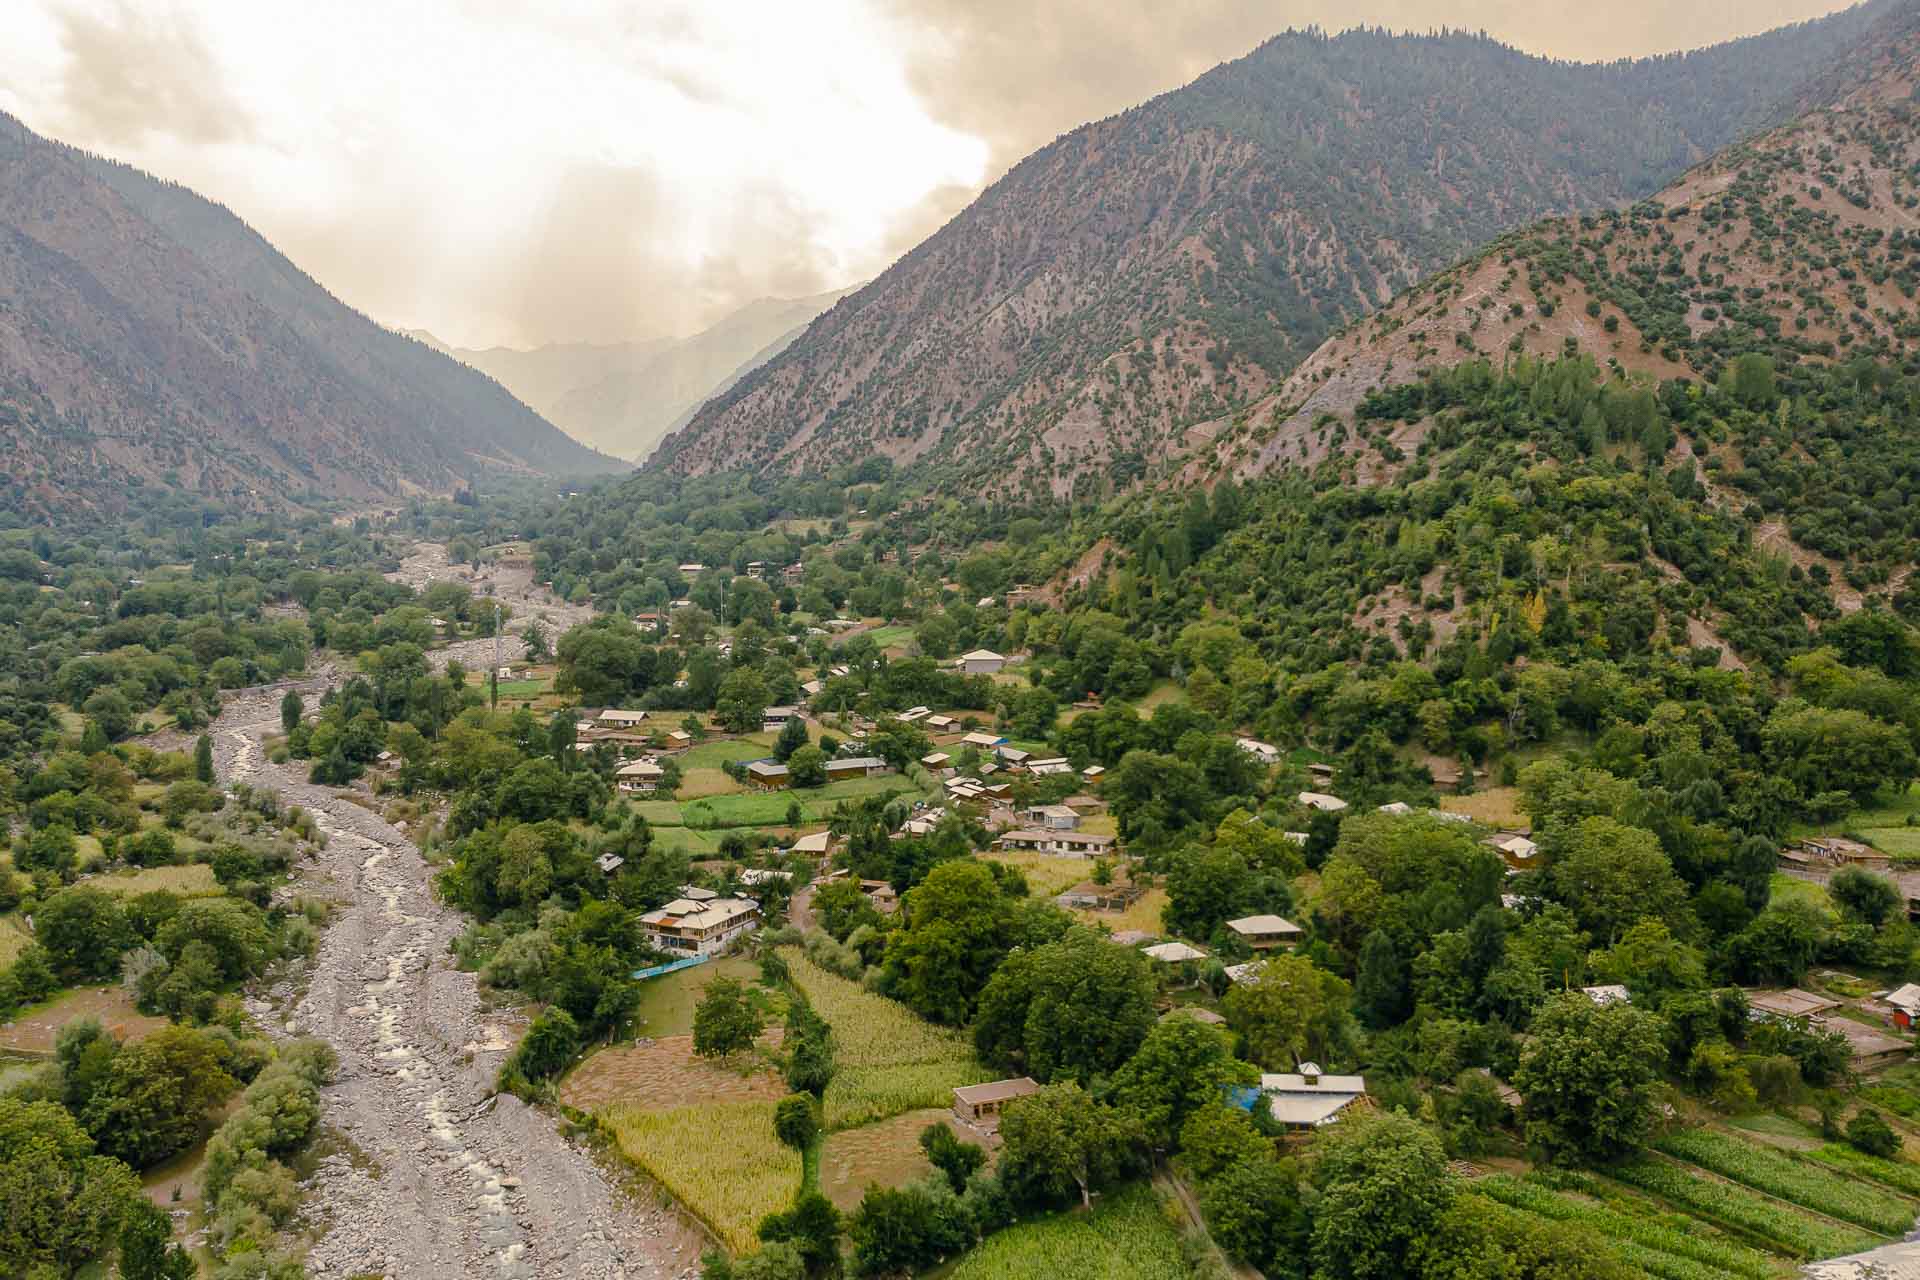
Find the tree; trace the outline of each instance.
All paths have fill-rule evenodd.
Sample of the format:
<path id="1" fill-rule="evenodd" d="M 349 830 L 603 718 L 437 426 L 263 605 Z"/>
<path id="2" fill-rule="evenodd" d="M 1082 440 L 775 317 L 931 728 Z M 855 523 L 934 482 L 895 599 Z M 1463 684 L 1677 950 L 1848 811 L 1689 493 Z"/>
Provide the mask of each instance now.
<path id="1" fill-rule="evenodd" d="M 786 720 L 775 742 L 773 749 L 774 758 L 783 763 L 788 762 L 795 752 L 809 743 L 809 737 L 805 722 L 797 715 Z"/>
<path id="2" fill-rule="evenodd" d="M 1902 1147 L 1901 1138 L 1880 1113 L 1869 1107 L 1858 1112 L 1848 1123 L 1845 1130 L 1846 1141 L 1856 1149 L 1868 1155 L 1883 1158 L 1892 1158 Z"/>
<path id="3" fill-rule="evenodd" d="M 76 885 L 54 895 L 44 903 L 34 919 L 36 936 L 56 966 L 67 975 L 80 980 L 98 979 L 116 972 L 121 954 L 137 942 L 121 896 L 87 885 Z"/>
<path id="4" fill-rule="evenodd" d="M 1559 1163 L 1598 1162 L 1617 1158 L 1636 1150 L 1653 1124 L 1656 1103 L 1651 1092 L 1666 1054 L 1659 1018 L 1622 1002 L 1599 1007 L 1581 991 L 1568 991 L 1552 996 L 1537 1013 L 1513 1083 L 1523 1098 L 1523 1116 L 1528 1143 Z"/>
<path id="5" fill-rule="evenodd" d="M 977 1144 L 961 1140 L 944 1119 L 931 1123 L 922 1130 L 918 1140 L 930 1163 L 945 1176 L 956 1195 L 964 1191 L 969 1180 L 985 1164 L 986 1152 Z"/>
<path id="6" fill-rule="evenodd" d="M 775 1133 L 783 1144 L 802 1151 L 812 1144 L 819 1132 L 819 1123 L 813 1098 L 807 1093 L 796 1093 L 781 1100 L 776 1107 L 774 1117 Z"/>
<path id="7" fill-rule="evenodd" d="M 1410 1263 L 1411 1256 L 1425 1242 L 1455 1198 L 1443 1150 L 1433 1133 L 1403 1113 L 1357 1114 L 1325 1130 L 1314 1143 L 1311 1178 L 1320 1191 L 1311 1232 L 1315 1276 L 1333 1280 L 1394 1280 L 1419 1273 Z"/>
<path id="8" fill-rule="evenodd" d="M 215 771 L 213 750 L 211 737 L 203 733 L 197 738 L 195 752 L 195 778 L 203 784 L 212 784 L 215 780 Z"/>
<path id="9" fill-rule="evenodd" d="M 1614 941 L 1639 919 L 1656 918 L 1674 922 L 1684 909 L 1687 891 L 1653 833 L 1624 824 L 1607 816 L 1586 817 L 1550 844 L 1548 882 L 1554 897 L 1571 911 L 1582 928 L 1599 940 Z"/>
<path id="10" fill-rule="evenodd" d="M 858 1276 L 904 1275 L 919 1272 L 966 1249 L 974 1241 L 975 1229 L 967 1208 L 947 1183 L 935 1178 L 901 1187 L 870 1186 L 847 1226 L 853 1243 L 852 1270 Z M 959 1146 L 976 1151 L 969 1143 Z"/>
<path id="11" fill-rule="evenodd" d="M 730 671 L 721 681 L 715 703 L 715 717 L 729 732 L 748 733 L 757 730 L 763 722 L 765 709 L 769 704 L 769 695 L 764 681 L 758 672 L 748 666 Z"/>
<path id="12" fill-rule="evenodd" d="M 1367 935 L 1360 951 L 1355 987 L 1355 1008 L 1360 1022 L 1371 1030 L 1384 1030 L 1400 1024 L 1410 1013 L 1408 968 L 1401 959 L 1390 935 L 1383 930 L 1375 929 Z"/>
<path id="13" fill-rule="evenodd" d="M 762 1241 L 790 1243 L 796 1247 L 809 1271 L 820 1270 L 838 1256 L 841 1215 L 827 1198 L 815 1191 L 801 1191 L 792 1208 L 783 1213 L 769 1215 L 759 1224 L 758 1235 Z"/>
<path id="14" fill-rule="evenodd" d="M 806 745 L 794 751 L 788 762 L 790 782 L 796 788 L 817 788 L 826 782 L 827 755 L 818 746 Z"/>
<path id="15" fill-rule="evenodd" d="M 1010 956 L 993 975 L 981 994 L 974 1041 L 983 1058 L 1008 1070 L 1022 1070 L 1040 1080 L 1073 1079 L 1083 1083 L 1112 1072 L 1131 1057 L 1155 1023 L 1153 1003 L 1158 988 L 1145 957 L 1132 948 L 1119 947 L 1086 930 L 1076 930 L 1059 941 Z"/>
<path id="16" fill-rule="evenodd" d="M 194 1280 L 198 1273 L 192 1258 L 184 1249 L 172 1243 L 172 1224 L 169 1215 L 143 1197 L 136 1197 L 130 1204 L 119 1234 L 120 1274 L 123 1280 Z"/>
<path id="17" fill-rule="evenodd" d="M 1304 1060 L 1321 1061 L 1341 1056 L 1352 1041 L 1351 986 L 1337 976 L 1319 969 L 1306 956 L 1280 955 L 1263 960 L 1228 992 L 1222 1007 L 1230 1026 L 1244 1038 L 1248 1055 L 1255 1063 L 1273 1070 L 1287 1069 Z"/>
<path id="18" fill-rule="evenodd" d="M 695 1011 L 693 1034 L 695 1053 L 707 1057 L 724 1057 L 749 1048 L 762 1029 L 761 1015 L 748 998 L 745 988 L 737 979 L 722 977 L 708 983 Z"/>
<path id="19" fill-rule="evenodd" d="M 1851 919 L 1878 929 L 1902 907 L 1902 895 L 1892 880 L 1856 866 L 1847 866 L 1836 872 L 1828 883 L 1828 893 L 1841 912 Z"/>
<path id="20" fill-rule="evenodd" d="M 189 1146 L 206 1112 L 229 1095 L 238 1085 L 225 1069 L 226 1049 L 210 1033 L 174 1024 L 119 1049 L 84 1107 L 82 1119 L 100 1143 L 103 1153 L 118 1157 L 135 1168 L 145 1168 Z"/>
<path id="21" fill-rule="evenodd" d="M 983 863 L 968 859 L 943 863 L 933 869 L 922 883 L 904 895 L 901 914 L 905 923 L 888 944 L 883 979 L 886 990 L 923 1016 L 946 1025 L 962 1025 L 971 1020 L 979 993 L 1006 954 L 1012 922 L 1011 911 L 992 872 Z"/>
<path id="22" fill-rule="evenodd" d="M 94 1142 L 65 1109 L 52 1101 L 27 1102 L 17 1097 L 0 1096 L 0 1203 L 7 1207 L 0 1215 L 0 1256 L 10 1273 L 26 1274 L 41 1266 L 54 1275 L 66 1275 L 107 1250 L 130 1205 L 141 1193 L 135 1175 L 120 1161 L 95 1154 Z"/>
<path id="23" fill-rule="evenodd" d="M 1148 1142 L 1160 1151 L 1171 1148 L 1190 1114 L 1220 1099 L 1228 1087 L 1258 1084 L 1258 1070 L 1233 1056 L 1231 1038 L 1222 1030 L 1192 1018 L 1175 1016 L 1155 1023 L 1135 1053 L 1113 1074 L 1108 1094 L 1111 1103 L 1136 1117 Z"/>
<path id="24" fill-rule="evenodd" d="M 1070 1082 L 1051 1086 L 1006 1104 L 1001 1121 L 1002 1151 L 1000 1169 L 1002 1179 L 1017 1199 L 1034 1204 L 1057 1204 L 1077 1192 L 1082 1206 L 1090 1209 L 1092 1191 L 1112 1183 L 1139 1163 L 1145 1142 L 1137 1126 L 1121 1113 L 1096 1101 L 1077 1084 Z"/>
<path id="25" fill-rule="evenodd" d="M 1273 1156 L 1273 1140 L 1262 1134 L 1249 1114 L 1226 1104 L 1217 1096 L 1190 1114 L 1179 1131 L 1179 1143 L 1183 1161 L 1194 1176 L 1203 1181 L 1211 1179 L 1235 1164 L 1268 1160 Z"/>
<path id="26" fill-rule="evenodd" d="M 1291 1163 L 1268 1161 L 1245 1161 L 1228 1166 L 1202 1187 L 1201 1204 L 1210 1232 L 1227 1252 L 1255 1266 L 1270 1280 L 1303 1280 L 1311 1242 L 1311 1220 L 1299 1196 L 1298 1175 Z"/>

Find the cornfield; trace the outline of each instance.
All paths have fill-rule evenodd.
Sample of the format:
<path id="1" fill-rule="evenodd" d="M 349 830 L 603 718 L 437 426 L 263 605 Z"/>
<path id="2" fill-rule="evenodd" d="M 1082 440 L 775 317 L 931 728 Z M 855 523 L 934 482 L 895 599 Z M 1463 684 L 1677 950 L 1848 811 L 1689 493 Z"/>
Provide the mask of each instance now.
<path id="1" fill-rule="evenodd" d="M 1150 1187 L 1136 1184 L 1102 1197 L 1092 1215 L 1071 1212 L 1023 1222 L 987 1237 L 978 1247 L 963 1256 L 949 1273 L 948 1280 L 1031 1280 L 1034 1276 L 1055 1280 L 1159 1280 L 1192 1274 L 1183 1256 L 1180 1238 Z"/>
<path id="2" fill-rule="evenodd" d="M 642 1111 L 630 1105 L 614 1106 L 601 1114 L 624 1152 L 713 1231 L 731 1252 L 744 1253 L 757 1248 L 756 1228 L 764 1216 L 788 1208 L 802 1180 L 802 1154 L 780 1143 L 774 1133 L 772 1100 L 698 1105 L 663 1111 Z"/>
<path id="3" fill-rule="evenodd" d="M 1653 1195 L 1709 1221 L 1752 1233 L 1801 1258 L 1824 1258 L 1866 1250 L 1886 1242 L 1884 1236 L 1823 1221 L 1740 1186 L 1707 1179 L 1669 1162 L 1642 1156 L 1611 1168 L 1613 1178 Z"/>
<path id="4" fill-rule="evenodd" d="M 1916 1203 L 1891 1192 L 1869 1187 L 1826 1168 L 1769 1147 L 1761 1147 L 1713 1130 L 1697 1129 L 1675 1133 L 1657 1144 L 1660 1150 L 1758 1190 L 1885 1235 L 1901 1237 L 1914 1226 Z"/>
<path id="5" fill-rule="evenodd" d="M 1585 1226 L 1607 1241 L 1629 1265 L 1663 1280 L 1719 1280 L 1723 1277 L 1739 1277 L 1743 1280 L 1771 1280 L 1780 1273 L 1777 1261 L 1743 1245 L 1702 1233 L 1693 1222 L 1681 1227 L 1670 1219 L 1589 1203 L 1554 1191 L 1536 1182 L 1497 1173 L 1471 1183 L 1474 1190 L 1512 1209 L 1555 1221 Z"/>
<path id="6" fill-rule="evenodd" d="M 1807 1153 L 1807 1158 L 1822 1164 L 1872 1181 L 1910 1195 L 1920 1196 L 1920 1166 L 1904 1160 L 1884 1159 L 1868 1155 L 1844 1145 L 1831 1144 Z"/>
<path id="7" fill-rule="evenodd" d="M 829 1130 L 845 1129 L 921 1108 L 950 1106 L 953 1088 L 991 1078 L 976 1060 L 964 1035 L 930 1024 L 900 1004 L 817 967 L 798 948 L 782 948 L 794 982 L 833 1030 L 837 1069 L 824 1095 L 824 1121 Z"/>

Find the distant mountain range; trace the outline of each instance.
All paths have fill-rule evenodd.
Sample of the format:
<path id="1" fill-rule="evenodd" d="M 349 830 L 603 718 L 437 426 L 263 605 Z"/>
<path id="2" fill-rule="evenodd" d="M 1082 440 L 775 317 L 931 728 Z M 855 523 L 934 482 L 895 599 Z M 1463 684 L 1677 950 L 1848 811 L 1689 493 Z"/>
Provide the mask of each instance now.
<path id="1" fill-rule="evenodd" d="M 1093 495 L 1131 483 L 1274 391 L 1331 333 L 1500 233 L 1550 215 L 1628 206 L 1739 137 L 1789 117 L 1796 87 L 1832 68 L 1898 0 L 1880 0 L 1840 14 L 1697 52 L 1597 66 L 1533 58 L 1479 35 L 1291 32 L 1149 104 L 1071 132 L 1019 164 L 956 218 L 725 393 L 711 399 L 655 453 L 654 464 L 687 475 L 734 469 L 804 471 L 875 453 L 942 471 L 955 492 L 1022 491 Z"/>
<path id="2" fill-rule="evenodd" d="M 502 347 L 474 349 L 449 347 L 424 330 L 410 331 L 413 337 L 494 378 L 533 409 L 586 445 L 623 457 L 643 460 L 666 434 L 682 425 L 708 397 L 730 389 L 739 379 L 784 350 L 812 320 L 854 291 L 850 289 L 794 299 L 760 299 L 748 304 L 707 329 L 686 338 L 612 344 L 556 344 L 525 350 Z"/>
<path id="3" fill-rule="evenodd" d="M 0 507 L 17 515 L 117 514 L 167 492 L 248 508 L 333 500 L 373 504 L 424 492 L 448 492 L 490 475 L 580 475 L 624 469 L 624 464 L 579 445 L 482 375 L 355 312 L 309 278 L 231 212 L 175 184 L 39 137 L 12 118 L 0 114 L 0 427 Z"/>

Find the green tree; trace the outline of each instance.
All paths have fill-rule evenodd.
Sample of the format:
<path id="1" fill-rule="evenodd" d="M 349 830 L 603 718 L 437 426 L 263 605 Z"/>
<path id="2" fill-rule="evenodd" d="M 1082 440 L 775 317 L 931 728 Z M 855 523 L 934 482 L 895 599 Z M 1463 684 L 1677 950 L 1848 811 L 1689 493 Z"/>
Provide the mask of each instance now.
<path id="1" fill-rule="evenodd" d="M 798 716 L 793 716 L 786 721 L 776 739 L 773 749 L 774 758 L 783 763 L 788 762 L 796 751 L 808 744 L 809 738 L 805 721 Z"/>
<path id="2" fill-rule="evenodd" d="M 1219 1100 L 1228 1087 L 1258 1084 L 1258 1069 L 1233 1057 L 1231 1037 L 1223 1030 L 1189 1017 L 1172 1017 L 1153 1025 L 1135 1053 L 1113 1074 L 1108 1093 L 1111 1103 L 1136 1117 L 1150 1145 L 1165 1151 L 1173 1145 L 1188 1117 L 1201 1108 Z"/>
<path id="3" fill-rule="evenodd" d="M 76 885 L 51 896 L 35 915 L 35 934 L 55 965 L 72 979 L 89 980 L 108 976 L 116 970 L 122 953 L 137 942 L 121 896 L 87 885 Z"/>
<path id="4" fill-rule="evenodd" d="M 212 740 L 208 734 L 200 734 L 196 741 L 194 766 L 196 779 L 202 783 L 211 785 L 215 780 L 215 769 Z"/>
<path id="5" fill-rule="evenodd" d="M 130 1204 L 119 1234 L 120 1275 L 125 1280 L 194 1280 L 198 1273 L 191 1256 L 179 1246 L 172 1243 L 172 1224 L 169 1215 L 143 1197 L 136 1197 Z"/>
<path id="6" fill-rule="evenodd" d="M 1312 1221 L 1301 1201 L 1297 1172 L 1291 1163 L 1269 1161 L 1246 1161 L 1229 1166 L 1202 1187 L 1201 1205 L 1210 1231 L 1218 1243 L 1232 1255 L 1258 1268 L 1269 1280 L 1304 1280 L 1311 1243 Z"/>
<path id="7" fill-rule="evenodd" d="M 721 977 L 708 982 L 696 1007 L 693 1030 L 694 1047 L 697 1054 L 706 1057 L 725 1057 L 749 1048 L 762 1029 L 761 1015 L 751 1002 L 744 987 L 736 978 Z"/>
<path id="8" fill-rule="evenodd" d="M 759 673 L 752 668 L 742 667 L 729 672 L 721 681 L 715 704 L 715 716 L 724 727 L 733 733 L 750 733 L 760 728 L 770 699 L 766 685 Z"/>
<path id="9" fill-rule="evenodd" d="M 1361 1023 L 1373 1030 L 1384 1030 L 1400 1024 L 1410 1013 L 1410 988 L 1408 967 L 1401 958 L 1390 934 L 1383 930 L 1375 929 L 1367 935 L 1361 947 L 1355 985 L 1355 1009 Z"/>
<path id="10" fill-rule="evenodd" d="M 1045 1087 L 1039 1092 L 1008 1103 L 1001 1120 L 1002 1153 L 999 1175 L 1018 1200 L 1033 1204 L 1055 1204 L 1077 1193 L 1083 1207 L 1090 1208 L 1092 1192 L 1111 1184 L 1139 1165 L 1144 1153 L 1144 1138 L 1135 1123 L 1121 1113 L 1094 1100 L 1076 1083 L 1069 1082 Z"/>
<path id="11" fill-rule="evenodd" d="M 933 1166 L 943 1174 L 956 1195 L 964 1191 L 970 1178 L 985 1165 L 986 1151 L 977 1144 L 961 1140 L 943 1118 L 928 1125 L 920 1132 L 918 1142 Z"/>
<path id="12" fill-rule="evenodd" d="M 970 1022 L 981 990 L 1006 954 L 1012 926 L 1011 911 L 992 872 L 982 863 L 968 859 L 937 865 L 921 884 L 904 895 L 901 914 L 904 922 L 887 947 L 883 979 L 886 990 L 923 1016 L 951 1026 Z"/>
<path id="13" fill-rule="evenodd" d="M 140 1191 L 136 1178 L 123 1162 L 95 1154 L 94 1142 L 66 1110 L 56 1103 L 0 1095 L 0 1203 L 7 1207 L 0 1215 L 0 1257 L 11 1274 L 25 1275 L 45 1267 L 51 1275 L 65 1276 L 106 1251 Z"/>
<path id="14" fill-rule="evenodd" d="M 1304 955 L 1269 956 L 1228 992 L 1222 1007 L 1230 1026 L 1243 1037 L 1248 1055 L 1255 1063 L 1272 1070 L 1288 1069 L 1303 1060 L 1323 1061 L 1343 1056 L 1352 1042 L 1351 986 L 1336 975 L 1319 969 Z"/>
<path id="15" fill-rule="evenodd" d="M 807 745 L 795 750 L 788 762 L 790 782 L 796 788 L 816 788 L 824 785 L 827 779 L 826 771 L 827 757 L 819 746 Z"/>
<path id="16" fill-rule="evenodd" d="M 1571 911 L 1581 926 L 1598 940 L 1614 941 L 1641 919 L 1678 920 L 1686 902 L 1686 889 L 1654 834 L 1602 815 L 1584 818 L 1549 844 L 1548 882 L 1554 897 Z"/>
<path id="17" fill-rule="evenodd" d="M 1600 1007 L 1578 990 L 1553 995 L 1538 1012 L 1513 1082 L 1524 1099 L 1523 1115 L 1528 1143 L 1559 1163 L 1599 1162 L 1617 1158 L 1636 1150 L 1653 1124 L 1656 1103 L 1651 1091 L 1666 1055 L 1659 1018 L 1622 1002 Z"/>
<path id="18" fill-rule="evenodd" d="M 1409 1260 L 1429 1237 L 1453 1201 L 1454 1193 L 1443 1150 L 1432 1132 L 1400 1112 L 1357 1115 L 1325 1130 L 1315 1141 L 1310 1172 L 1319 1193 L 1313 1216 L 1312 1253 L 1316 1276 L 1332 1280 L 1395 1280 L 1418 1273 Z"/>
<path id="19" fill-rule="evenodd" d="M 1153 1026 L 1157 984 L 1145 957 L 1134 949 L 1117 946 L 1086 930 L 1076 930 L 1059 941 L 1010 956 L 992 976 L 981 995 L 975 1029 L 975 1045 L 984 1059 L 1009 1071 L 1023 1071 L 1040 1080 L 1073 1079 L 1083 1083 L 1112 1072 L 1131 1057 Z"/>
<path id="20" fill-rule="evenodd" d="M 1829 895 L 1844 916 L 1877 929 L 1902 908 L 1902 895 L 1891 879 L 1855 866 L 1848 866 L 1837 871 L 1828 883 Z"/>
<path id="21" fill-rule="evenodd" d="M 774 1117 L 775 1132 L 782 1143 L 793 1148 L 803 1150 L 812 1144 L 819 1134 L 819 1124 L 814 1097 L 805 1093 L 796 1093 L 781 1100 L 776 1106 Z"/>

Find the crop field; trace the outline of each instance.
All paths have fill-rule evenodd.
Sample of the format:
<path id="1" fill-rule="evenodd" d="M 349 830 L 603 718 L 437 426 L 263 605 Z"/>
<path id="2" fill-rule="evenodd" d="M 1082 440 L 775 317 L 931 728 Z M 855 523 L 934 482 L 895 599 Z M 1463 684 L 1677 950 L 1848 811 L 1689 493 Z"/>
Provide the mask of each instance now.
<path id="1" fill-rule="evenodd" d="M 664 827 L 656 830 L 655 836 L 663 849 L 679 849 L 696 858 L 712 857 L 719 852 L 720 838 L 718 833 L 694 830 L 683 827 Z"/>
<path id="2" fill-rule="evenodd" d="M 916 1109 L 950 1105 L 952 1088 L 990 1078 L 974 1058 L 969 1041 L 961 1034 L 926 1022 L 902 1005 L 816 967 L 795 947 L 780 951 L 788 963 L 795 983 L 834 1031 L 837 1070 L 824 1096 L 825 1123 L 829 1130 L 849 1128 Z"/>
<path id="3" fill-rule="evenodd" d="M 801 1181 L 802 1154 L 780 1143 L 773 1132 L 774 1100 L 707 1103 L 662 1111 L 645 1111 L 632 1107 L 612 1107 L 603 1116 L 622 1150 L 737 1253 L 752 1251 L 757 1246 L 756 1227 L 764 1216 L 788 1208 Z"/>
<path id="4" fill-rule="evenodd" d="M 1147 891 L 1145 895 L 1121 912 L 1111 912 L 1080 910 L 1073 913 L 1081 920 L 1091 924 L 1103 925 L 1115 932 L 1134 930 L 1155 934 L 1163 932 L 1162 916 L 1169 899 L 1165 889 L 1155 888 Z"/>
<path id="5" fill-rule="evenodd" d="M 1657 1144 L 1658 1149 L 1749 1187 L 1881 1234 L 1898 1237 L 1912 1229 L 1920 1203 L 1892 1192 L 1877 1190 L 1825 1167 L 1774 1148 L 1749 1143 L 1727 1134 L 1697 1128 L 1672 1135 Z"/>
<path id="6" fill-rule="evenodd" d="M 1761 1252 L 1702 1230 L 1699 1222 L 1680 1215 L 1660 1213 L 1648 1202 L 1615 1196 L 1610 1203 L 1556 1191 L 1534 1180 L 1499 1174 L 1476 1180 L 1472 1189 L 1502 1204 L 1549 1220 L 1587 1227 L 1609 1242 L 1627 1263 L 1662 1280 L 1718 1280 L 1722 1277 L 1737 1277 L 1741 1280 L 1768 1280 L 1782 1273 L 1780 1261 Z"/>
<path id="7" fill-rule="evenodd" d="M 984 854 L 984 858 L 1019 869 L 1026 879 L 1034 897 L 1050 897 L 1090 878 L 1094 865 L 1093 860 L 1076 856 L 1064 857 L 1029 851 L 1007 851 Z"/>
<path id="8" fill-rule="evenodd" d="M 139 1014 L 129 993 L 117 985 L 103 988 L 82 987 L 62 993 L 43 1006 L 24 1012 L 6 1027 L 0 1027 L 0 1052 L 50 1056 L 58 1033 L 67 1023 L 84 1018 L 96 1018 L 109 1033 L 123 1042 L 137 1040 L 168 1025 L 167 1019 Z"/>
<path id="9" fill-rule="evenodd" d="M 216 880 L 211 867 L 205 864 L 151 867 L 132 872 L 100 876 L 85 880 L 86 884 L 120 895 L 134 896 L 163 889 L 185 898 L 220 896 L 224 891 Z"/>
<path id="10" fill-rule="evenodd" d="M 1641 1157 L 1611 1168 L 1611 1177 L 1717 1225 L 1741 1231 L 1766 1242 L 1789 1256 L 1805 1259 L 1829 1257 L 1867 1250 L 1885 1242 L 1884 1236 L 1821 1218 L 1739 1185 L 1718 1181 L 1681 1165 L 1654 1157 Z"/>
<path id="11" fill-rule="evenodd" d="M 947 1276 L 947 1280 L 1029 1280 L 1035 1276 L 1055 1280 L 1164 1280 L 1189 1274 L 1180 1239 L 1150 1187 L 1137 1184 L 1104 1196 L 1092 1212 L 1065 1212 L 1023 1222 L 988 1237 L 978 1247 L 962 1257 Z"/>
<path id="12" fill-rule="evenodd" d="M 730 761 L 748 761 L 764 757 L 771 748 L 772 740 L 766 735 L 749 735 L 745 737 L 698 743 L 687 751 L 680 759 L 683 770 L 710 768 L 716 769 Z"/>
<path id="13" fill-rule="evenodd" d="M 1437 807 L 1445 811 L 1462 814 L 1487 825 L 1499 828 L 1510 828 L 1526 825 L 1528 819 L 1515 807 L 1519 795 L 1518 788 L 1494 787 L 1481 790 L 1469 795 L 1442 797 Z"/>
<path id="14" fill-rule="evenodd" d="M 1821 1164 L 1877 1183 L 1912 1196 L 1920 1197 L 1920 1164 L 1900 1159 L 1883 1159 L 1865 1154 L 1845 1145 L 1831 1144 L 1805 1153 L 1807 1158 Z"/>
<path id="15" fill-rule="evenodd" d="M 744 792 L 693 799 L 681 805 L 682 822 L 685 826 L 706 829 L 784 824 L 791 804 L 798 801 L 805 822 L 825 820 L 841 802 L 875 796 L 914 793 L 918 790 L 904 775 L 892 774 L 837 782 L 816 789 Z"/>
<path id="16" fill-rule="evenodd" d="M 881 627 L 862 633 L 877 646 L 883 649 L 891 647 L 905 647 L 914 640 L 914 629 L 901 624 Z"/>
<path id="17" fill-rule="evenodd" d="M 841 1209 L 849 1211 L 857 1206 L 871 1183 L 891 1188 L 920 1178 L 933 1169 L 918 1143 L 919 1133 L 931 1123 L 949 1123 L 953 1119 L 951 1109 L 931 1108 L 910 1111 L 864 1127 L 830 1133 L 822 1148 L 820 1176 L 821 1191 Z M 960 1133 L 963 1140 L 978 1141 L 973 1134 Z"/>
<path id="18" fill-rule="evenodd" d="M 615 1106 L 638 1111 L 671 1109 L 701 1102 L 777 1101 L 789 1091 L 776 1073 L 760 1064 L 744 1073 L 733 1066 L 703 1059 L 693 1053 L 691 1035 L 662 1037 L 650 1043 L 605 1048 L 591 1055 L 567 1076 L 560 1093 L 567 1104 L 587 1111 Z M 761 1043 L 777 1044 L 777 1027 Z"/>

